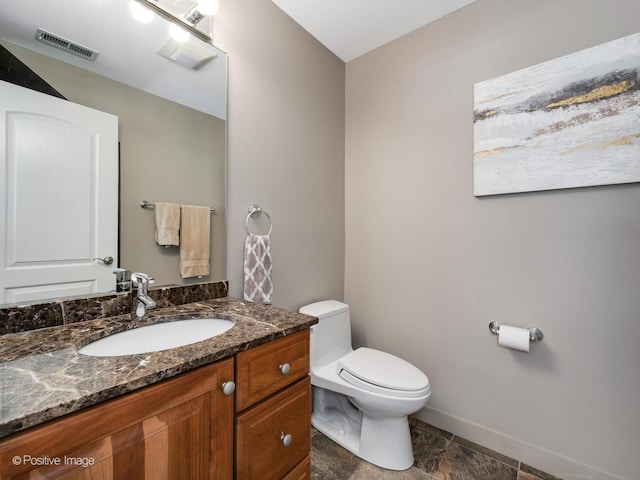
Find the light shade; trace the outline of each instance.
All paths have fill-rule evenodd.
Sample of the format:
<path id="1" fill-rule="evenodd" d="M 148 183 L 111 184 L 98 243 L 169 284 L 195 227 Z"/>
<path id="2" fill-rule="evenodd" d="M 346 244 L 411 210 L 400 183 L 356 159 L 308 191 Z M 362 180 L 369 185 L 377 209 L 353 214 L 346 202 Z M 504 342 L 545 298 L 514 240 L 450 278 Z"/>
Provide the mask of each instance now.
<path id="1" fill-rule="evenodd" d="M 154 16 L 154 12 L 148 8 L 145 7 L 136 1 L 132 0 L 130 3 L 130 10 L 135 19 L 142 23 L 148 23 L 152 21 Z"/>
<path id="2" fill-rule="evenodd" d="M 183 43 L 187 41 L 190 37 L 190 33 L 183 28 L 178 25 L 172 22 L 169 26 L 169 30 L 171 37 L 179 43 Z"/>

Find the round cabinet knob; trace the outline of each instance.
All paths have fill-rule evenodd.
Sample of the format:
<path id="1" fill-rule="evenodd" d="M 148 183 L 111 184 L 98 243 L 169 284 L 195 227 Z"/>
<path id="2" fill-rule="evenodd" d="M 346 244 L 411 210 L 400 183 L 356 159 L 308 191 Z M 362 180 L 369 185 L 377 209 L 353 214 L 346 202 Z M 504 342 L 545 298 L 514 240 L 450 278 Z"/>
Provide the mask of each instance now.
<path id="1" fill-rule="evenodd" d="M 280 437 L 282 444 L 284 447 L 288 447 L 291 445 L 293 438 L 291 434 L 284 434 L 284 432 L 281 432 L 281 437 Z"/>
<path id="2" fill-rule="evenodd" d="M 279 370 L 282 375 L 287 375 L 290 373 L 291 369 L 291 367 L 289 363 L 284 363 L 279 366 Z"/>
<path id="3" fill-rule="evenodd" d="M 233 394 L 235 390 L 236 386 L 234 382 L 232 381 L 227 381 L 222 384 L 222 389 L 223 393 L 225 396 L 229 396 Z"/>

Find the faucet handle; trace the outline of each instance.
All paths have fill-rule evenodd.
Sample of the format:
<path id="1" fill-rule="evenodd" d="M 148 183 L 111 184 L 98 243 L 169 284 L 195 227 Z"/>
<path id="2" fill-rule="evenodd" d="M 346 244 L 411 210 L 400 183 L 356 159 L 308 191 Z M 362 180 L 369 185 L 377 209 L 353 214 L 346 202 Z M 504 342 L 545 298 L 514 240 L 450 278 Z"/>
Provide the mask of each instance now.
<path id="1" fill-rule="evenodd" d="M 138 272 L 136 272 L 131 274 L 131 280 L 135 286 L 137 286 L 139 282 L 145 284 L 152 284 L 156 281 L 155 280 L 154 278 L 144 273 Z"/>

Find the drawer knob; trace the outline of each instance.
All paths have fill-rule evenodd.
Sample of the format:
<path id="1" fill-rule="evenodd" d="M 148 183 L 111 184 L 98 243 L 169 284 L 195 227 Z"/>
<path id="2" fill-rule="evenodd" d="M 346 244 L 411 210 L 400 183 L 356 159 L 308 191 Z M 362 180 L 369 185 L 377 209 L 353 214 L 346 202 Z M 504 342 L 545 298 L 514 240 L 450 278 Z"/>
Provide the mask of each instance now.
<path id="1" fill-rule="evenodd" d="M 290 373 L 291 369 L 291 367 L 289 363 L 284 363 L 279 366 L 279 370 L 282 375 L 287 375 Z"/>
<path id="2" fill-rule="evenodd" d="M 286 447 L 290 446 L 292 442 L 293 438 L 291 434 L 284 434 L 284 432 L 281 432 L 281 436 L 280 438 L 283 446 Z"/>
<path id="3" fill-rule="evenodd" d="M 236 386 L 234 382 L 232 381 L 228 381 L 223 383 L 222 384 L 222 389 L 223 393 L 225 396 L 229 396 L 233 394 L 235 390 Z"/>

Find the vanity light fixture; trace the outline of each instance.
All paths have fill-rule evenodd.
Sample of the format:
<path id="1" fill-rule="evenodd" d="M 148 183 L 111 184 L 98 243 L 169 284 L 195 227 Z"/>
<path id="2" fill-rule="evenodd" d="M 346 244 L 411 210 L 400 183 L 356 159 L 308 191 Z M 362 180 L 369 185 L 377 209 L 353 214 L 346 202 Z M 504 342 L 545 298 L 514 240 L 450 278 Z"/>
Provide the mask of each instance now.
<path id="1" fill-rule="evenodd" d="M 193 25 L 195 25 L 201 21 L 206 16 L 212 16 L 216 14 L 219 8 L 219 0 L 198 0 L 194 5 L 184 16 L 185 21 Z"/>
<path id="2" fill-rule="evenodd" d="M 184 19 L 187 22 L 193 25 L 195 25 L 201 21 L 206 15 L 201 12 L 198 8 L 198 5 L 196 4 L 185 14 Z"/>
<path id="3" fill-rule="evenodd" d="M 148 11 L 147 16 L 143 18 L 148 22 L 153 19 L 154 14 L 169 21 L 186 32 L 207 43 L 211 43 L 212 35 L 203 29 L 195 28 L 197 24 L 204 19 L 213 15 L 218 11 L 219 5 L 219 0 L 197 0 L 191 4 L 188 10 L 184 11 L 176 11 L 176 4 L 169 8 L 164 6 L 157 0 L 131 0 L 131 11 Z M 187 42 L 190 37 L 172 27 L 170 33 L 176 41 L 183 42 Z M 142 14 L 139 21 L 142 21 Z"/>
<path id="4" fill-rule="evenodd" d="M 154 16 L 154 12 L 140 3 L 134 0 L 130 0 L 130 9 L 131 13 L 136 20 L 142 23 L 149 23 L 153 20 Z"/>
<path id="5" fill-rule="evenodd" d="M 176 42 L 181 43 L 187 42 L 191 36 L 189 32 L 179 25 L 175 23 L 171 23 L 169 26 L 169 32 L 171 36 Z"/>

